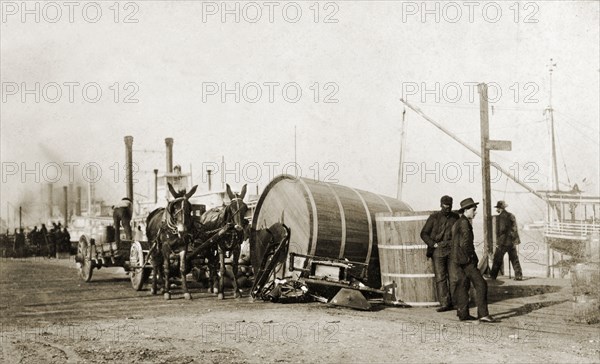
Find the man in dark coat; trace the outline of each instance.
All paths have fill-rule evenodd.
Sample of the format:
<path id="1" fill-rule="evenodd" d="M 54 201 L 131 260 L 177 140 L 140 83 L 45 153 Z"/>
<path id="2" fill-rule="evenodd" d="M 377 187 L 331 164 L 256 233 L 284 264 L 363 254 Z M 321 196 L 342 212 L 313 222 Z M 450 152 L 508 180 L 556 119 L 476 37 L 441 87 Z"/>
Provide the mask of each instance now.
<path id="1" fill-rule="evenodd" d="M 126 235 L 126 239 L 131 240 L 132 238 L 131 222 L 133 211 L 132 201 L 129 197 L 124 197 L 118 204 L 113 206 L 113 219 L 115 231 L 115 240 L 118 244 L 120 241 L 120 227 L 122 223 Z"/>
<path id="2" fill-rule="evenodd" d="M 15 231 L 15 236 L 14 247 L 13 247 L 15 254 L 16 257 L 22 257 L 24 252 L 25 246 L 25 238 L 24 229 L 20 228 L 17 233 L 16 228 Z"/>
<path id="3" fill-rule="evenodd" d="M 461 209 L 459 211 L 462 215 L 453 226 L 452 231 L 452 242 L 450 258 L 450 263 L 457 275 L 456 299 L 457 311 L 457 315 L 461 321 L 477 319 L 469 314 L 469 307 L 468 282 L 470 281 L 475 288 L 476 292 L 475 300 L 477 305 L 478 317 L 481 322 L 496 322 L 489 314 L 487 300 L 487 284 L 477 267 L 478 261 L 474 245 L 474 237 L 472 225 L 472 221 L 475 216 L 478 203 L 474 202 L 472 198 L 468 198 L 460 202 Z"/>
<path id="4" fill-rule="evenodd" d="M 57 245 L 56 237 L 56 233 L 58 228 L 57 224 L 53 222 L 52 224 L 52 228 L 47 235 L 48 247 L 49 247 L 48 254 L 48 258 L 52 258 L 56 257 Z"/>
<path id="5" fill-rule="evenodd" d="M 430 215 L 422 229 L 420 235 L 421 239 L 428 245 L 427 256 L 433 259 L 433 264 L 436 281 L 437 298 L 440 303 L 441 307 L 437 309 L 437 313 L 452 310 L 452 297 L 455 286 L 449 278 L 449 258 L 451 246 L 451 230 L 453 225 L 459 218 L 458 214 L 452 212 L 452 205 L 453 201 L 451 197 L 446 195 L 442 197 L 440 202 L 441 210 Z"/>
<path id="6" fill-rule="evenodd" d="M 491 279 L 496 279 L 501 266 L 502 266 L 505 254 L 508 253 L 510 262 L 515 270 L 515 280 L 522 280 L 522 271 L 518 256 L 518 252 L 516 247 L 520 242 L 516 220 L 515 216 L 506 210 L 507 204 L 503 201 L 499 201 L 495 207 L 499 214 L 496 219 L 496 250 L 494 255 L 493 264 L 490 274 Z"/>
<path id="7" fill-rule="evenodd" d="M 62 235 L 63 252 L 70 252 L 71 246 L 71 238 L 66 226 L 63 228 Z"/>
<path id="8" fill-rule="evenodd" d="M 42 224 L 40 232 L 40 239 L 43 243 L 45 251 L 44 250 L 45 255 L 49 255 L 50 247 L 49 239 L 48 235 L 48 231 L 45 225 L 46 224 Z"/>
<path id="9" fill-rule="evenodd" d="M 37 226 L 33 226 L 35 227 L 29 232 L 28 237 L 30 244 L 34 247 L 36 251 L 39 251 L 39 242 L 38 238 L 39 232 Z"/>

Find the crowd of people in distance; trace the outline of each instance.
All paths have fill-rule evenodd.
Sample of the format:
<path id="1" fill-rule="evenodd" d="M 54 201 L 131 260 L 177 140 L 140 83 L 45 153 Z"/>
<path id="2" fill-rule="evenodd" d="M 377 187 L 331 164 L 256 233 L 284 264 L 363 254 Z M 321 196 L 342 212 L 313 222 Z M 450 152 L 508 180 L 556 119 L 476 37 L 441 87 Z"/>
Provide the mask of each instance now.
<path id="1" fill-rule="evenodd" d="M 4 256 L 23 257 L 32 255 L 39 256 L 45 256 L 49 258 L 55 258 L 57 252 L 69 252 L 71 248 L 70 235 L 66 227 L 63 227 L 59 221 L 58 223 L 52 223 L 52 227 L 49 231 L 45 224 L 41 224 L 41 228 L 34 226 L 27 234 L 23 228 L 13 230 L 15 234 L 10 234 L 8 229 L 1 237 Z"/>

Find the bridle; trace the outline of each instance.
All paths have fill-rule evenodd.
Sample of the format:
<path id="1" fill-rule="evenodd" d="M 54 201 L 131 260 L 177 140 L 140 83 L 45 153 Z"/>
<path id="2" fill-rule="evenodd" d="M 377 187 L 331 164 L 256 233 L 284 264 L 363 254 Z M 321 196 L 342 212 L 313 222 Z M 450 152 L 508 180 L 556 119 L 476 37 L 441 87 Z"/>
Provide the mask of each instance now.
<path id="1" fill-rule="evenodd" d="M 230 217 L 229 215 L 226 221 L 226 223 L 227 223 L 231 222 L 240 211 L 243 205 L 245 205 L 242 198 L 238 197 L 232 198 L 229 207 L 231 207 L 235 201 L 237 209 L 236 211 L 230 212 Z M 240 222 L 240 227 L 241 225 L 241 221 Z M 240 219 L 241 220 L 241 216 Z"/>
<path id="2" fill-rule="evenodd" d="M 235 217 L 241 210 L 243 206 L 247 206 L 244 203 L 242 198 L 236 197 L 233 198 L 228 206 L 229 213 L 226 219 L 225 224 L 234 223 L 235 226 Z M 231 249 L 234 244 L 241 242 L 243 234 L 243 228 L 240 230 L 235 229 L 234 235 L 229 239 L 224 239 L 219 242 L 219 247 L 227 250 Z M 235 204 L 236 210 L 232 209 L 234 202 Z M 241 220 L 239 225 L 241 228 L 243 223 Z M 244 219 L 240 215 L 240 220 Z"/>
<path id="3" fill-rule="evenodd" d="M 177 222 L 174 217 L 183 212 L 185 208 L 186 198 L 180 197 L 170 202 L 168 206 L 164 212 L 164 219 L 167 231 L 172 234 L 178 234 Z M 169 211 L 173 205 L 181 201 L 181 208 L 177 209 L 171 214 Z M 184 222 L 185 220 L 185 213 L 184 215 Z"/>

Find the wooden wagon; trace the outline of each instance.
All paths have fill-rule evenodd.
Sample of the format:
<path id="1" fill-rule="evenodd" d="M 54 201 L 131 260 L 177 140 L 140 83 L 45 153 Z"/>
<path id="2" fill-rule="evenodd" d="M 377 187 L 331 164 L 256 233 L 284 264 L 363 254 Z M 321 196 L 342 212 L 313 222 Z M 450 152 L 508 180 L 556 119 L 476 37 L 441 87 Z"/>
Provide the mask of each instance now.
<path id="1" fill-rule="evenodd" d="M 146 241 L 122 240 L 117 243 L 115 240 L 115 231 L 113 226 L 105 226 L 93 229 L 89 234 L 82 234 L 78 243 L 76 258 L 75 259 L 79 267 L 79 276 L 85 282 L 90 282 L 92 278 L 93 269 L 99 269 L 103 267 L 122 267 L 129 273 L 132 286 L 135 290 L 141 290 L 145 281 L 149 276 L 151 272 L 151 267 L 148 262 L 148 254 L 150 247 L 150 243 Z"/>

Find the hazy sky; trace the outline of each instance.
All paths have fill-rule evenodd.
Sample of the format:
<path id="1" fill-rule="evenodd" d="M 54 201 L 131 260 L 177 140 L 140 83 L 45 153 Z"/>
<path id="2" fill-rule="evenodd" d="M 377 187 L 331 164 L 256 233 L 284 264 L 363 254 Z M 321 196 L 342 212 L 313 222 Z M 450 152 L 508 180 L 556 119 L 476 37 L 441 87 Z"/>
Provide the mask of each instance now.
<path id="1" fill-rule="evenodd" d="M 97 185 L 100 196 L 113 201 L 125 195 L 124 183 L 114 181 L 115 164 L 124 167 L 124 135 L 134 136 L 134 150 L 164 150 L 164 137 L 174 137 L 175 162 L 193 171 L 195 182 L 201 182 L 205 162 L 219 162 L 222 155 L 230 171 L 240 162 L 239 172 L 229 174 L 228 182 L 237 190 L 247 181 L 252 191 L 265 186 L 272 175 L 281 173 L 285 164 L 294 162 L 294 126 L 297 131 L 297 161 L 306 177 L 335 180 L 342 184 L 391 196 L 396 192 L 403 91 L 408 100 L 479 150 L 479 99 L 474 83 L 490 83 L 490 138 L 512 140 L 512 151 L 492 152 L 492 159 L 532 181 L 533 188 L 547 189 L 550 149 L 547 118 L 543 113 L 549 102 L 549 58 L 557 62 L 553 78 L 553 102 L 558 140 L 559 177 L 563 188 L 576 183 L 590 194 L 598 194 L 599 128 L 599 28 L 599 1 L 476 2 L 463 3 L 428 2 L 425 10 L 419 2 L 364 1 L 247 3 L 230 1 L 225 4 L 233 12 L 225 13 L 220 2 L 182 1 L 121 2 L 116 9 L 113 2 L 76 2 L 70 20 L 67 6 L 27 2 L 31 14 L 24 13 L 21 2 L 2 1 L 0 72 L 2 85 L 1 134 L 2 178 L 0 216 L 23 201 L 40 201 L 43 180 L 54 177 L 52 162 L 62 165 L 60 187 L 68 182 L 70 161 L 78 183 L 85 163 L 97 163 L 103 173 Z M 469 164 L 479 159 L 408 109 L 404 159 L 412 174 L 406 177 L 403 199 L 416 209 L 437 208 L 441 194 L 452 194 L 457 202 L 468 196 L 481 200 L 480 167 L 473 167 L 474 177 L 469 179 Z M 493 185 L 493 200 L 504 199 L 527 220 L 540 219 L 544 204 L 502 176 Z M 145 196 L 151 190 L 150 170 L 165 168 L 164 154 L 135 151 L 134 158 L 140 167 L 134 192 Z M 40 163 L 38 184 L 33 174 L 23 175 L 23 167 L 36 171 L 35 162 Z M 423 169 L 434 171 L 423 176 Z"/>

